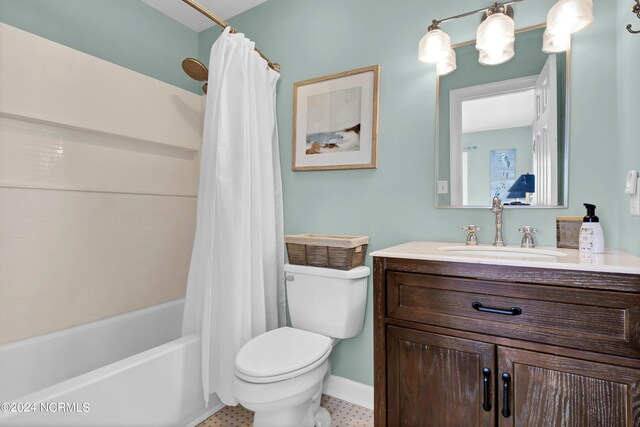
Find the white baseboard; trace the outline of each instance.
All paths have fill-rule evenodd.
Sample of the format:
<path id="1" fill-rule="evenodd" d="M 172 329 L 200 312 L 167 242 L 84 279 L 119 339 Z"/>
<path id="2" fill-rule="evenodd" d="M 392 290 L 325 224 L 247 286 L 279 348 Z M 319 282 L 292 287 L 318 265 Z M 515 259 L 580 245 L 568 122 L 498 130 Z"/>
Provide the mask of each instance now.
<path id="1" fill-rule="evenodd" d="M 351 403 L 373 410 L 374 391 L 373 386 L 366 385 L 346 378 L 333 375 L 330 375 L 323 385 L 323 393 Z"/>

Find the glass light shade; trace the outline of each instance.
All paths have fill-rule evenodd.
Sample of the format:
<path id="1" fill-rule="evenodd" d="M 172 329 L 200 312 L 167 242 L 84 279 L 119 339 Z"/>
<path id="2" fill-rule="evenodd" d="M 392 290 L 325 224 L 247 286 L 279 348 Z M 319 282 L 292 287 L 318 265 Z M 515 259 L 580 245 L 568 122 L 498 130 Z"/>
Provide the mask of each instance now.
<path id="1" fill-rule="evenodd" d="M 508 16 L 502 13 L 495 13 L 488 16 L 480 25 L 477 30 L 476 39 L 476 50 L 495 51 L 504 50 L 505 47 L 514 42 L 515 38 L 515 28 L 514 21 Z"/>
<path id="2" fill-rule="evenodd" d="M 441 60 L 437 64 L 437 75 L 442 76 L 446 75 L 456 70 L 457 66 L 456 61 L 456 54 L 454 50 L 450 49 L 448 56 Z"/>
<path id="3" fill-rule="evenodd" d="M 428 31 L 426 35 L 419 41 L 419 47 L 418 60 L 422 62 L 431 63 L 435 63 L 447 57 L 451 48 L 451 40 L 448 34 L 439 29 L 433 29 Z"/>
<path id="4" fill-rule="evenodd" d="M 551 35 L 545 30 L 543 37 L 543 46 L 542 50 L 546 53 L 558 53 L 567 51 L 570 47 L 571 37 L 569 34 L 563 35 Z"/>
<path id="5" fill-rule="evenodd" d="M 504 63 L 512 59 L 515 53 L 515 40 L 502 48 L 487 50 L 479 50 L 479 62 L 483 65 L 496 65 Z"/>
<path id="6" fill-rule="evenodd" d="M 480 51 L 479 62 L 483 65 L 498 65 L 504 63 L 508 61 L 514 57 L 515 52 L 513 48 L 508 48 L 502 51 Z"/>
<path id="7" fill-rule="evenodd" d="M 566 35 L 574 33 L 590 25 L 593 21 L 593 4 L 592 0 L 559 0 L 549 11 L 547 17 L 547 32 L 551 35 Z"/>

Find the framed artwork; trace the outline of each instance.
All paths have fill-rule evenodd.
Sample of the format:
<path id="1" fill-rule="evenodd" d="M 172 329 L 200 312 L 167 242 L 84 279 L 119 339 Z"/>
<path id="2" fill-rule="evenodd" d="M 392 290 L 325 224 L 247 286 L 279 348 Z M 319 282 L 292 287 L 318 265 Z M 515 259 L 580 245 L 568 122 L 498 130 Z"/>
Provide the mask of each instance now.
<path id="1" fill-rule="evenodd" d="M 516 171 L 516 149 L 505 149 L 501 150 L 490 150 L 490 179 L 514 179 Z"/>
<path id="2" fill-rule="evenodd" d="M 292 158 L 292 171 L 376 168 L 377 164 L 378 108 L 379 86 L 379 65 L 368 67 L 294 83 L 294 104 Z"/>
<path id="3" fill-rule="evenodd" d="M 508 190 L 515 182 L 515 178 L 511 180 L 490 180 L 490 198 L 491 200 L 494 196 L 498 196 L 502 201 L 506 201 L 509 193 Z"/>

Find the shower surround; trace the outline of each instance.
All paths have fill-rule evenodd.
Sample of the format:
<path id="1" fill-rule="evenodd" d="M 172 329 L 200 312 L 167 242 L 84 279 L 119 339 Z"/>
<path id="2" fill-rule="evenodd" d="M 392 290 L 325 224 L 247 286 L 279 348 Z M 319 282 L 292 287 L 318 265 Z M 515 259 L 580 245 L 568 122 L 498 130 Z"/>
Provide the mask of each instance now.
<path id="1" fill-rule="evenodd" d="M 197 95 L 5 24 L 0 23 L 0 344 L 12 342 L 184 297 L 195 224 L 198 169 L 204 99 Z"/>

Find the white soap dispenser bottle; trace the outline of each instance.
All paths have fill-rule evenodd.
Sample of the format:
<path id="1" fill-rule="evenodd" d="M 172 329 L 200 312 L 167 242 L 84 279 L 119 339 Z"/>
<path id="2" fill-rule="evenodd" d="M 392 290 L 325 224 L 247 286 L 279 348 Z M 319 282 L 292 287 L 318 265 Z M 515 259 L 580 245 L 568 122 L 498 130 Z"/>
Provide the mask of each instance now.
<path id="1" fill-rule="evenodd" d="M 579 250 L 582 252 L 594 253 L 595 254 L 604 253 L 605 247 L 604 236 L 601 225 L 600 225 L 598 216 L 595 215 L 596 206 L 592 204 L 583 203 L 587 210 L 587 215 L 583 218 L 583 222 L 580 229 L 579 238 Z"/>

